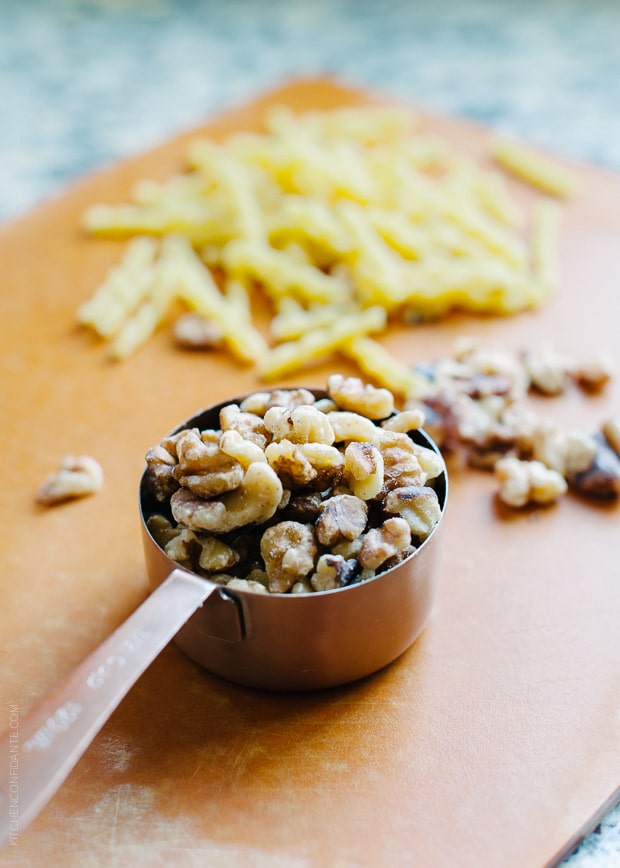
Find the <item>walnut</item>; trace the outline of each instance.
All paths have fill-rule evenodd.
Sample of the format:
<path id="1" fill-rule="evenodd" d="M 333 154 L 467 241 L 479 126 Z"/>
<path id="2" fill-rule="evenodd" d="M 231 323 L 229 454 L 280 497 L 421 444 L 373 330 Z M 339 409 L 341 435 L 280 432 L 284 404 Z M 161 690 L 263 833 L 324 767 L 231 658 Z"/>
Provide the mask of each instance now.
<path id="1" fill-rule="evenodd" d="M 601 354 L 585 362 L 572 366 L 569 371 L 570 375 L 579 386 L 586 391 L 595 392 L 601 391 L 609 381 L 613 374 L 613 365 L 610 359 Z"/>
<path id="2" fill-rule="evenodd" d="M 354 540 L 364 531 L 367 522 L 368 510 L 365 501 L 353 495 L 341 494 L 332 497 L 324 501 L 321 507 L 319 517 L 316 522 L 316 531 L 319 541 L 326 546 L 331 546 L 345 540 Z"/>
<path id="3" fill-rule="evenodd" d="M 285 593 L 298 581 L 308 575 L 313 571 L 318 551 L 313 528 L 294 521 L 283 521 L 270 527 L 262 535 L 260 548 L 269 582 L 269 591 L 277 593 Z"/>
<path id="4" fill-rule="evenodd" d="M 296 444 L 287 439 L 283 439 L 279 441 L 270 443 L 266 448 L 265 455 L 270 465 L 278 475 L 284 487 L 289 488 L 303 487 L 316 478 L 317 472 Z"/>
<path id="5" fill-rule="evenodd" d="M 254 414 L 262 417 L 268 408 L 271 392 L 267 391 L 253 393 L 244 398 L 239 406 L 241 411 Z"/>
<path id="6" fill-rule="evenodd" d="M 256 443 L 243 437 L 238 430 L 230 429 L 221 433 L 219 440 L 219 447 L 222 452 L 234 459 L 245 469 L 255 461 L 267 461 L 265 453 Z"/>
<path id="7" fill-rule="evenodd" d="M 380 425 L 383 429 L 401 433 L 406 433 L 413 430 L 416 430 L 423 426 L 425 421 L 425 413 L 421 406 L 416 406 L 402 411 L 383 421 Z"/>
<path id="8" fill-rule="evenodd" d="M 620 456 L 620 416 L 607 420 L 602 427 L 602 432 L 608 443 L 617 455 Z"/>
<path id="9" fill-rule="evenodd" d="M 238 563 L 240 555 L 229 546 L 221 540 L 213 536 L 207 536 L 199 540 L 201 549 L 198 559 L 198 564 L 200 568 L 208 572 L 221 572 L 230 569 Z"/>
<path id="10" fill-rule="evenodd" d="M 369 500 L 377 496 L 383 487 L 384 479 L 384 463 L 383 456 L 378 448 L 369 443 L 352 442 L 346 447 L 344 461 L 344 480 L 354 494 L 363 500 Z"/>
<path id="11" fill-rule="evenodd" d="M 159 450 L 167 452 L 175 464 L 178 457 L 177 452 L 177 440 L 187 429 L 181 431 L 164 437 L 157 446 L 151 448 L 147 454 L 147 463 L 149 459 L 156 460 L 161 460 L 167 463 L 171 463 L 165 459 L 164 453 Z M 200 436 L 198 428 L 192 429 Z"/>
<path id="12" fill-rule="evenodd" d="M 226 587 L 231 590 L 236 591 L 245 591 L 254 593 L 265 594 L 269 592 L 267 588 L 260 582 L 247 579 L 233 577 L 226 582 Z"/>
<path id="13" fill-rule="evenodd" d="M 472 371 L 473 375 L 471 381 L 476 388 L 468 388 L 468 394 L 472 397 L 480 397 L 486 394 L 499 394 L 509 396 L 513 399 L 522 398 L 527 391 L 529 384 L 529 377 L 525 368 L 514 355 L 498 347 L 485 345 L 473 338 L 463 337 L 455 342 L 454 357 Z"/>
<path id="14" fill-rule="evenodd" d="M 176 534 L 165 544 L 164 549 L 169 558 L 190 569 L 192 568 L 197 554 L 200 550 L 200 543 L 194 531 L 186 528 L 180 528 Z"/>
<path id="15" fill-rule="evenodd" d="M 252 413 L 242 411 L 238 404 L 228 404 L 220 410 L 220 425 L 223 431 L 232 430 L 236 430 L 244 438 L 254 443 L 264 450 L 270 439 L 262 418 Z"/>
<path id="16" fill-rule="evenodd" d="M 339 374 L 334 374 L 327 379 L 327 390 L 330 396 L 343 411 L 352 411 L 372 420 L 384 419 L 392 414 L 394 410 L 394 397 L 389 390 L 382 388 L 376 388 L 369 384 L 364 384 L 361 379 L 354 377 L 345 377 Z"/>
<path id="17" fill-rule="evenodd" d="M 50 475 L 39 489 L 36 498 L 39 503 L 46 506 L 55 505 L 73 499 L 96 493 L 102 488 L 104 479 L 102 467 L 94 458 L 84 455 L 80 456 L 66 455 L 61 460 L 59 469 Z"/>
<path id="18" fill-rule="evenodd" d="M 299 594 L 312 593 L 314 589 L 311 584 L 307 579 L 303 579 L 296 582 L 291 588 L 290 593 L 293 595 Z"/>
<path id="19" fill-rule="evenodd" d="M 590 467 L 595 459 L 598 449 L 596 439 L 591 435 L 583 432 L 573 431 L 565 434 L 564 459 L 564 471 L 563 476 L 568 477 L 581 473 Z"/>
<path id="20" fill-rule="evenodd" d="M 205 500 L 187 489 L 182 488 L 173 494 L 170 501 L 172 512 L 176 521 L 190 529 L 224 533 L 251 524 L 267 520 L 274 515 L 281 501 L 283 489 L 278 476 L 268 464 L 254 461 L 247 470 L 239 487 L 233 491 L 227 492 L 217 499 Z"/>
<path id="21" fill-rule="evenodd" d="M 174 478 L 184 487 L 201 497 L 212 497 L 235 489 L 241 484 L 244 474 L 244 469 L 238 461 L 225 453 L 215 443 L 205 443 L 194 430 L 186 430 L 179 438 L 177 442 L 178 462 L 173 471 Z"/>
<path id="22" fill-rule="evenodd" d="M 409 437 L 405 434 L 396 432 L 384 431 L 378 446 L 379 450 L 383 457 L 384 465 L 384 480 L 383 491 L 387 492 L 393 488 L 405 485 L 422 485 L 426 481 L 427 475 L 420 463 L 419 457 L 420 451 Z"/>
<path id="23" fill-rule="evenodd" d="M 426 484 L 440 476 L 446 469 L 443 457 L 434 450 L 412 442 L 412 452 L 417 458 L 418 462 L 423 474 L 423 484 Z"/>
<path id="24" fill-rule="evenodd" d="M 205 442 L 202 438 L 201 434 L 196 428 L 181 431 L 176 438 L 175 448 L 176 446 L 177 465 L 182 462 L 185 473 L 199 472 L 203 471 L 210 458 L 216 456 L 220 448 L 217 443 L 209 442 Z"/>
<path id="25" fill-rule="evenodd" d="M 144 483 L 147 490 L 154 499 L 160 503 L 164 503 L 168 502 L 172 494 L 180 487 L 180 483 L 174 478 L 174 467 L 169 464 L 161 462 L 150 461 L 147 465 L 144 479 Z"/>
<path id="26" fill-rule="evenodd" d="M 287 439 L 294 443 L 318 443 L 330 445 L 335 441 L 334 433 L 326 415 L 312 406 L 303 405 L 292 409 L 276 406 L 267 410 L 264 419 L 265 428 L 269 431 L 274 441 Z"/>
<path id="27" fill-rule="evenodd" d="M 577 492 L 584 495 L 604 498 L 609 497 L 617 497 L 620 493 L 620 458 L 601 434 L 592 439 L 596 448 L 589 464 L 578 469 L 574 469 L 567 472 L 567 480 L 570 487 Z"/>
<path id="28" fill-rule="evenodd" d="M 430 394 L 425 396 L 424 400 L 410 400 L 406 402 L 405 409 L 420 409 L 425 415 L 425 430 L 439 447 L 448 450 L 454 450 L 460 446 L 460 439 L 457 416 L 455 410 L 455 399 L 453 394 Z"/>
<path id="29" fill-rule="evenodd" d="M 467 395 L 461 394 L 454 397 L 452 409 L 461 443 L 470 443 L 478 445 L 484 442 L 488 438 L 496 420 L 486 407 L 481 400 L 475 400 Z"/>
<path id="30" fill-rule="evenodd" d="M 174 452 L 169 451 L 162 443 L 158 444 L 148 450 L 145 459 L 149 466 L 161 464 L 172 467 L 176 465 L 177 461 L 176 440 L 174 446 Z"/>
<path id="31" fill-rule="evenodd" d="M 555 470 L 549 468 L 539 461 L 524 461 L 514 457 L 506 457 L 497 462 L 494 469 L 495 475 L 500 484 L 499 496 L 504 504 L 518 508 L 524 506 L 530 502 L 542 504 L 552 503 L 567 491 L 567 483 L 563 476 Z"/>
<path id="32" fill-rule="evenodd" d="M 531 386 L 547 395 L 557 395 L 564 391 L 568 380 L 570 365 L 567 359 L 547 347 L 542 347 L 535 350 L 528 350 L 523 355 L 523 365 L 530 379 Z"/>
<path id="33" fill-rule="evenodd" d="M 189 312 L 177 317 L 173 327 L 173 334 L 176 342 L 179 346 L 190 349 L 210 349 L 220 347 L 223 341 L 223 332 L 217 323 L 195 312 Z"/>
<path id="34" fill-rule="evenodd" d="M 337 411 L 338 407 L 336 403 L 330 398 L 322 398 L 316 400 L 314 404 L 315 409 L 319 410 L 326 414 L 330 412 Z"/>
<path id="35" fill-rule="evenodd" d="M 441 514 L 441 509 L 437 495 L 434 489 L 426 486 L 407 486 L 394 489 L 387 494 L 384 500 L 384 508 L 387 513 L 398 515 L 407 521 L 413 536 L 422 541 L 428 537 L 438 522 Z"/>
<path id="36" fill-rule="evenodd" d="M 248 581 L 252 582 L 256 582 L 262 584 L 266 588 L 268 588 L 268 578 L 267 574 L 265 570 L 258 567 L 256 567 L 248 573 L 246 577 Z"/>
<path id="37" fill-rule="evenodd" d="M 299 406 L 312 405 L 315 403 L 315 396 L 308 390 L 303 388 L 291 389 L 293 390 L 277 389 L 270 393 L 266 409 L 274 406 L 278 406 L 293 409 Z"/>
<path id="38" fill-rule="evenodd" d="M 336 442 L 346 442 L 350 441 L 367 442 L 375 443 L 378 439 L 380 430 L 372 421 L 352 412 L 346 411 L 334 411 L 326 414 L 332 428 Z"/>
<path id="39" fill-rule="evenodd" d="M 382 570 L 386 570 L 391 569 L 399 564 L 406 559 L 417 549 L 412 543 L 398 552 L 390 558 L 387 559 L 382 565 Z"/>
<path id="40" fill-rule="evenodd" d="M 220 444 L 222 432 L 221 430 L 213 429 L 207 429 L 200 432 L 201 440 L 205 443 L 210 443 L 218 445 Z"/>
<path id="41" fill-rule="evenodd" d="M 330 547 L 333 554 L 341 554 L 345 559 L 358 558 L 364 538 L 361 534 L 358 537 L 352 540 L 345 539 Z"/>
<path id="42" fill-rule="evenodd" d="M 180 533 L 179 529 L 172 524 L 165 516 L 156 514 L 149 517 L 146 522 L 147 527 L 153 538 L 160 547 L 164 548 L 169 541 Z"/>
<path id="43" fill-rule="evenodd" d="M 291 409 L 303 405 L 311 405 L 315 403 L 315 396 L 308 390 L 300 388 L 291 390 L 280 389 L 269 392 L 256 392 L 244 399 L 240 406 L 243 411 L 254 413 L 263 417 L 267 410 L 275 406 L 285 407 Z"/>
<path id="44" fill-rule="evenodd" d="M 597 445 L 593 436 L 582 432 L 574 431 L 565 432 L 549 425 L 541 425 L 534 437 L 533 457 L 564 476 L 576 474 L 588 468 L 591 464 L 597 451 Z"/>
<path id="45" fill-rule="evenodd" d="M 523 401 L 514 401 L 506 405 L 500 416 L 500 423 L 521 453 L 531 453 L 534 447 L 534 438 L 540 426 L 539 416 Z"/>
<path id="46" fill-rule="evenodd" d="M 314 523 L 318 517 L 322 502 L 322 498 L 319 492 L 314 491 L 296 494 L 292 494 L 282 514 L 283 518 L 296 521 L 305 524 L 310 523 Z"/>
<path id="47" fill-rule="evenodd" d="M 310 485 L 313 490 L 326 491 L 332 488 L 342 480 L 344 466 L 344 456 L 336 447 L 321 443 L 303 443 L 298 446 L 300 452 L 313 468 L 316 474 Z"/>
<path id="48" fill-rule="evenodd" d="M 411 545 L 411 533 L 408 523 L 400 517 L 394 517 L 386 520 L 381 527 L 372 529 L 364 536 L 359 556 L 359 562 L 364 569 L 376 570 L 388 560 Z"/>
<path id="49" fill-rule="evenodd" d="M 539 461 L 548 467 L 563 475 L 565 471 L 565 436 L 563 432 L 555 426 L 545 421 L 540 423 L 534 433 L 532 447 L 532 455 L 535 461 Z"/>
<path id="50" fill-rule="evenodd" d="M 310 578 L 310 584 L 315 591 L 333 590 L 350 584 L 355 581 L 361 570 L 356 559 L 345 560 L 341 555 L 325 554 L 318 559 L 315 571 Z"/>

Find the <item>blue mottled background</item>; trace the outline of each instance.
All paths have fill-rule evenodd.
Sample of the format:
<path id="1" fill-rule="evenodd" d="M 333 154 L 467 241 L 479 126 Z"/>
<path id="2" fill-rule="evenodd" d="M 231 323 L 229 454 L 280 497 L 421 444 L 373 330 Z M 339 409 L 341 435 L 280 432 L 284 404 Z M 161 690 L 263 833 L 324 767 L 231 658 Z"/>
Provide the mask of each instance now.
<path id="1" fill-rule="evenodd" d="M 383 0 L 219 0 L 0 0 L 0 219 L 11 216 L 61 188 L 73 176 L 122 156 L 140 151 L 197 122 L 216 109 L 242 100 L 292 74 L 327 72 L 424 103 L 433 109 L 470 116 L 565 154 L 620 170 L 620 3 L 615 0 Z"/>
<path id="2" fill-rule="evenodd" d="M 349 83 L 367 86 L 413 100 L 435 110 L 471 117 L 566 155 L 620 171 L 620 0 L 292 0 L 0 0 L 0 220 L 10 218 L 60 190 L 74 177 L 122 157 L 135 154 L 205 119 L 218 108 L 241 102 L 293 75 L 333 73 Z M 618 868 L 620 864 L 620 809 L 615 809 L 567 862 L 568 868 Z"/>

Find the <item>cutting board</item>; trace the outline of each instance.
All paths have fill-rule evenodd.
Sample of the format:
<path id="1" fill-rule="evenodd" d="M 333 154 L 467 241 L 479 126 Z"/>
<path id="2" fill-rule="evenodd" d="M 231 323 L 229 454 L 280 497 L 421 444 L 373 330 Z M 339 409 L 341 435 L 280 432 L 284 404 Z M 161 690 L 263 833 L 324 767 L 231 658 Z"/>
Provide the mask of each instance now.
<path id="1" fill-rule="evenodd" d="M 552 508 L 509 512 L 498 507 L 489 473 L 453 470 L 440 589 L 430 622 L 417 642 L 395 664 L 357 684 L 312 694 L 271 694 L 230 684 L 203 671 L 171 644 L 138 682 L 43 812 L 0 857 L 1 864 L 84 866 L 403 866 L 524 868 L 560 860 L 620 795 L 620 570 L 618 558 L 620 507 L 568 497 Z M 0 229 L 2 387 L 0 391 L 3 459 L 0 602 L 2 728 L 7 728 L 9 709 L 22 713 L 118 625 L 147 595 L 136 491 L 147 447 L 197 409 L 259 385 L 253 373 L 220 354 L 185 354 L 175 349 L 164 331 L 123 365 L 107 361 L 105 348 L 75 324 L 75 311 L 118 257 L 123 244 L 90 239 L 79 230 L 80 214 L 93 201 L 123 201 L 138 178 L 164 178 L 181 167 L 189 133 L 145 155 L 86 178 L 58 198 Z M 469 333 L 514 349 L 543 340 L 580 359 L 603 347 L 617 352 L 620 304 L 620 179 L 594 167 L 574 166 L 582 184 L 562 223 L 560 289 L 543 309 L 502 320 L 462 316 L 385 335 L 384 344 L 411 363 L 448 353 L 456 336 Z M 298 110 L 364 104 L 373 97 L 327 80 L 298 81 L 208 122 L 204 130 L 218 139 L 233 130 L 258 128 L 265 107 L 279 101 Z M 66 452 L 93 454 L 105 467 L 105 487 L 97 496 L 48 510 L 35 506 L 33 492 Z M 574 392 L 544 405 L 551 417 L 592 429 L 620 405 L 618 381 L 596 398 Z M 422 128 L 437 132 L 484 163 L 490 132 L 462 120 L 433 117 L 418 111 Z M 356 372 L 343 358 L 303 372 L 306 385 L 321 385 L 330 371 Z M 526 200 L 530 193 L 515 181 L 516 195 Z"/>

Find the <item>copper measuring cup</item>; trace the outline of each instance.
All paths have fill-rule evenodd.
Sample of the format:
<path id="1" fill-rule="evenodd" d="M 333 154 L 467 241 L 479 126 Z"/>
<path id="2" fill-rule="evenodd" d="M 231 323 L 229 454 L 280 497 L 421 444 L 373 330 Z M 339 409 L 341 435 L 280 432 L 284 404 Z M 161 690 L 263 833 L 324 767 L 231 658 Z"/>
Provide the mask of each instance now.
<path id="1" fill-rule="evenodd" d="M 0 785 L 0 847 L 32 821 L 62 783 L 129 689 L 171 639 L 192 659 L 217 676 L 248 686 L 276 690 L 315 690 L 350 682 L 380 670 L 401 655 L 416 639 L 428 619 L 436 589 L 443 523 L 441 519 L 426 541 L 404 561 L 372 579 L 340 589 L 299 595 L 262 594 L 228 589 L 181 568 L 157 544 L 146 527 L 149 516 L 162 508 L 150 499 L 143 474 L 140 487 L 140 508 L 146 566 L 152 593 L 125 622 L 20 720 L 17 751 L 9 732 L 1 739 L 8 758 Z M 219 427 L 219 409 L 242 398 L 229 400 L 199 413 L 174 429 Z M 448 489 L 446 471 L 433 482 L 444 515 Z M 417 444 L 439 451 L 422 429 L 409 434 Z M 18 783 L 12 779 L 13 766 L 18 770 Z M 322 390 L 312 390 L 317 398 L 326 396 Z"/>

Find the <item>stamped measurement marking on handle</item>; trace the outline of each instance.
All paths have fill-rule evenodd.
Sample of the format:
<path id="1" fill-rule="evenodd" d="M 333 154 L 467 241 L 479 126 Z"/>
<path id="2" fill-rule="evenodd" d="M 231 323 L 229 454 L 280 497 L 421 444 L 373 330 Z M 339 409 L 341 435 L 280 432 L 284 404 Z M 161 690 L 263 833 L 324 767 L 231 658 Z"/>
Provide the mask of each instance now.
<path id="1" fill-rule="evenodd" d="M 89 688 L 96 690 L 102 687 L 114 670 L 122 668 L 128 661 L 128 656 L 121 653 L 109 655 L 104 662 L 91 671 L 87 677 L 86 683 Z M 150 631 L 142 629 L 137 631 L 131 636 L 122 641 L 122 647 L 130 654 L 139 649 L 150 635 Z"/>
<path id="2" fill-rule="evenodd" d="M 59 707 L 46 719 L 44 724 L 23 745 L 22 750 L 27 753 L 33 750 L 44 751 L 48 749 L 58 734 L 66 732 L 77 719 L 83 710 L 83 704 L 69 700 Z M 89 672 L 86 678 L 86 685 L 93 690 L 97 690 L 103 686 L 113 672 L 125 666 L 131 654 L 139 649 L 150 636 L 150 630 L 140 629 L 121 643 L 121 647 L 125 653 L 111 654 L 100 664 L 96 668 Z"/>
<path id="3" fill-rule="evenodd" d="M 83 706 L 79 703 L 68 701 L 61 706 L 51 715 L 46 720 L 42 727 L 40 727 L 34 735 L 23 744 L 22 750 L 26 753 L 35 749 L 40 750 L 45 750 L 50 746 L 57 734 L 64 732 L 73 724 L 83 710 Z"/>

